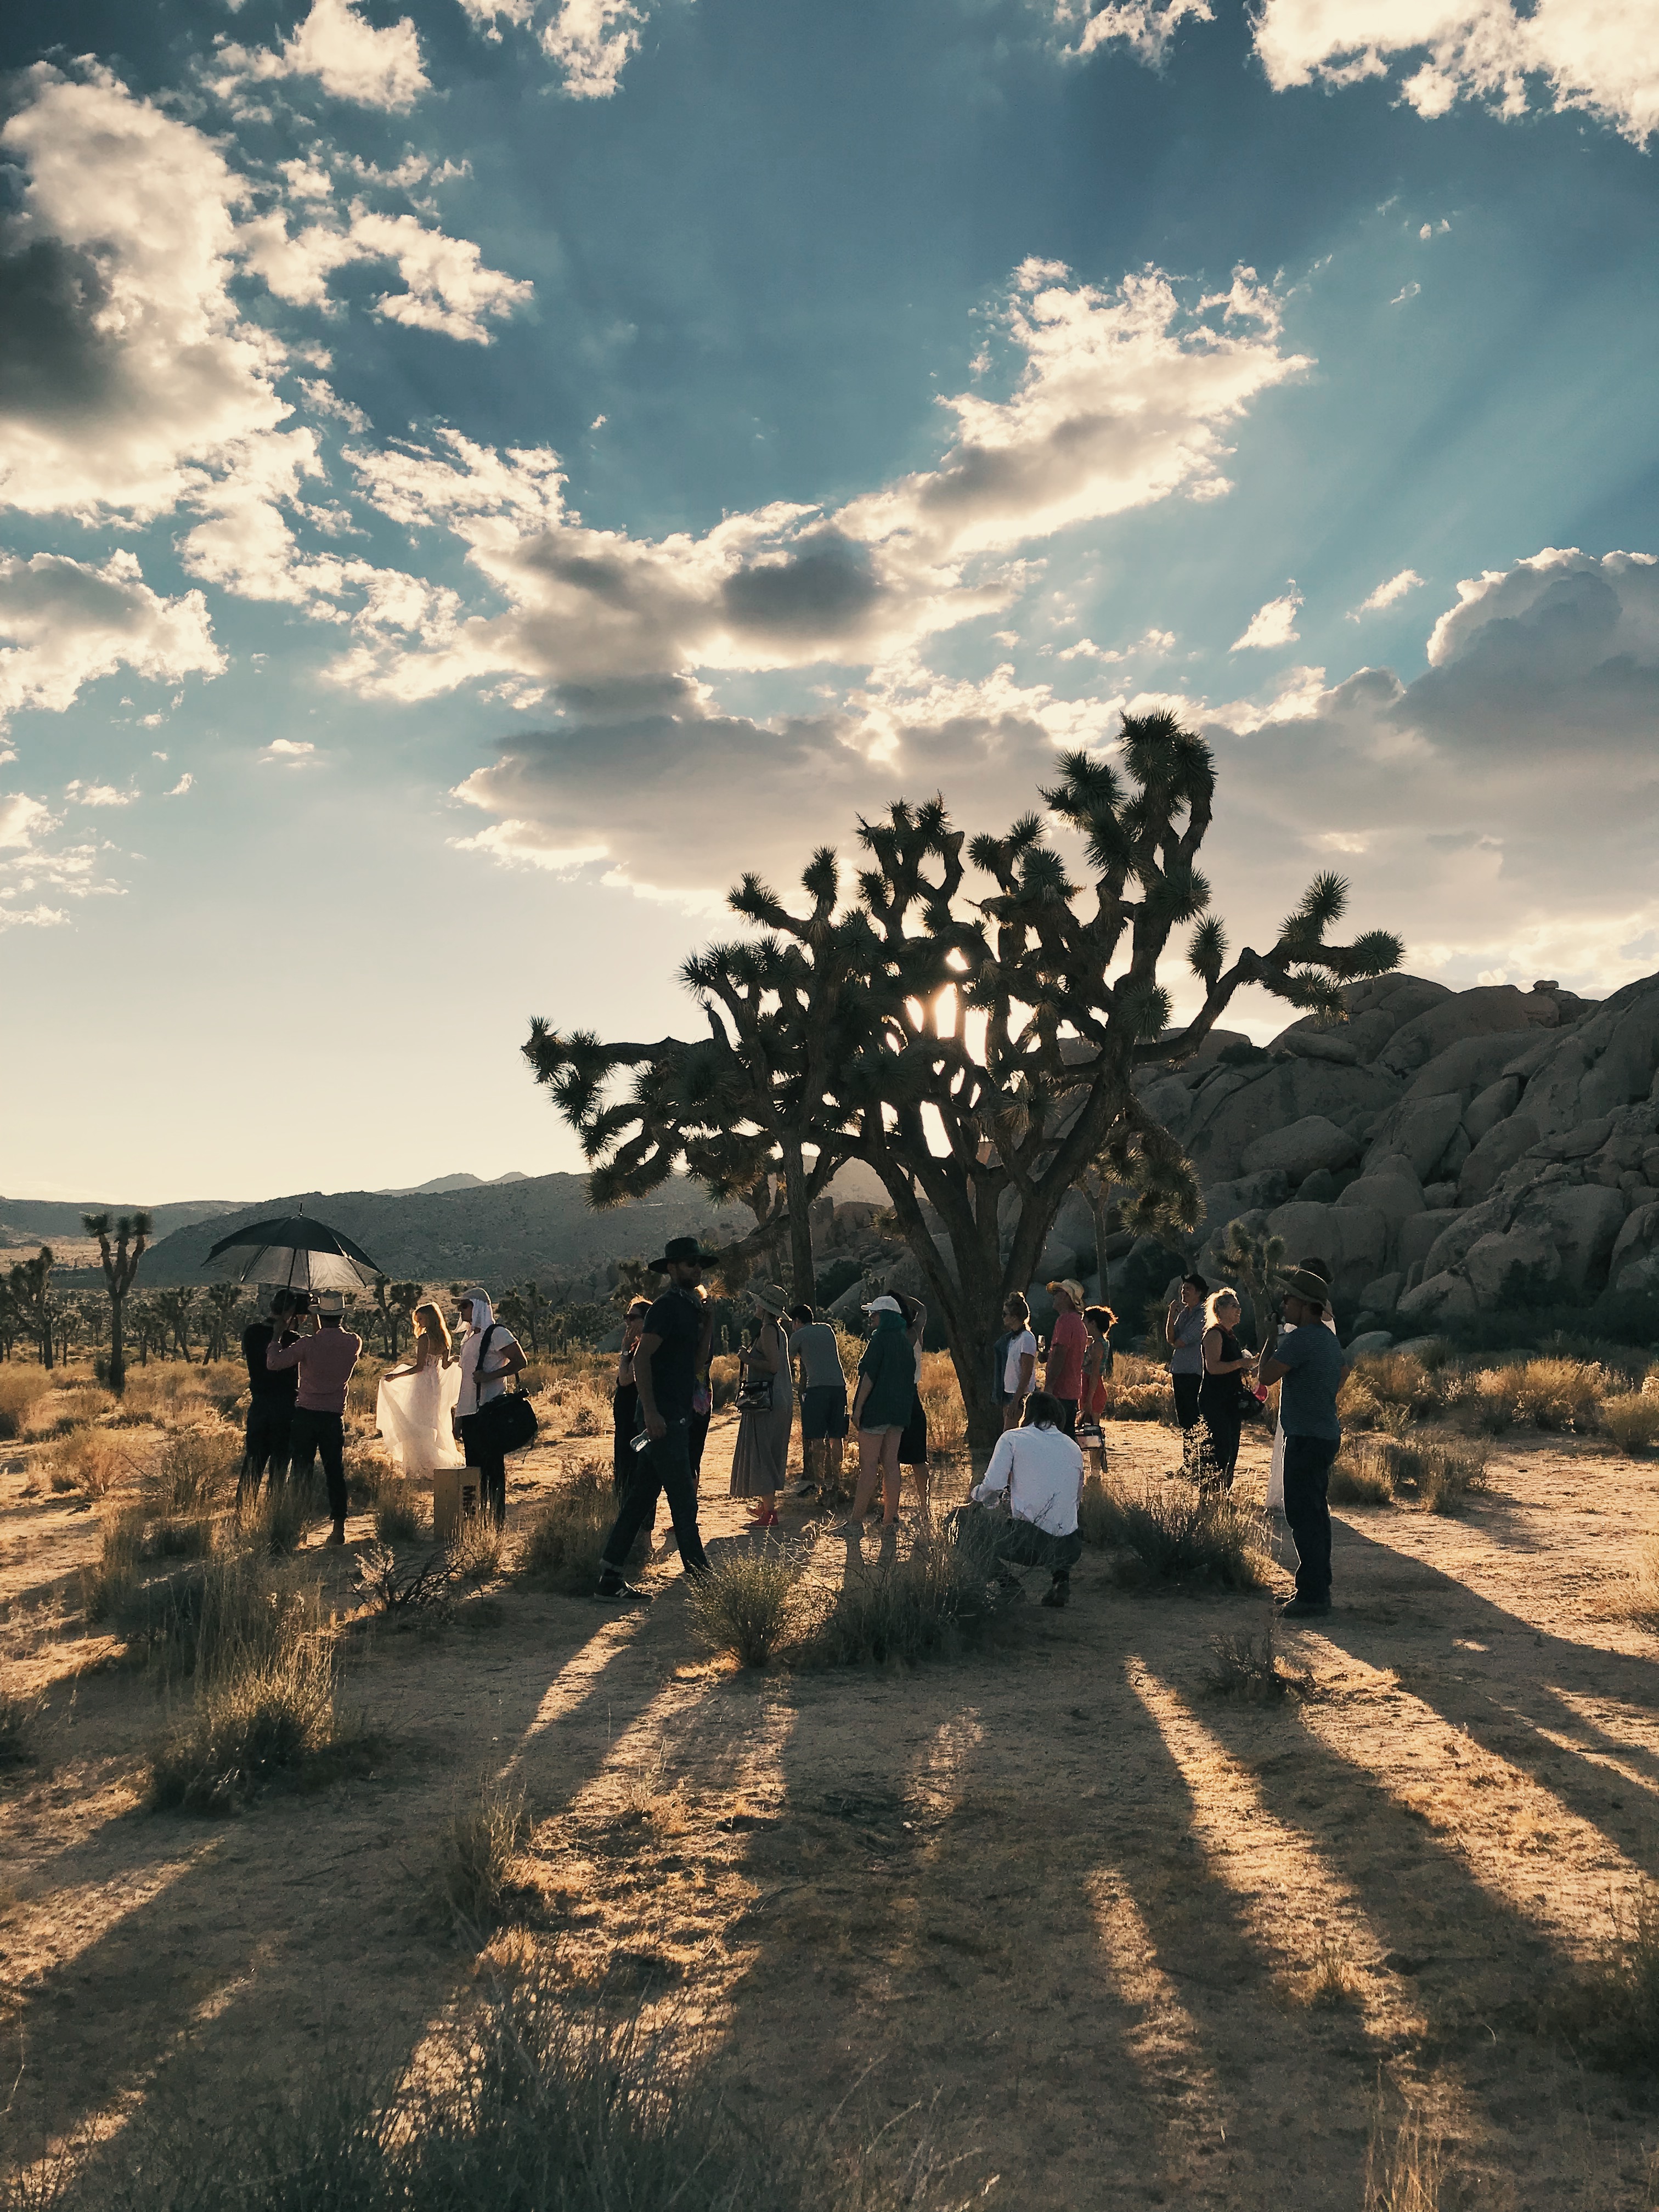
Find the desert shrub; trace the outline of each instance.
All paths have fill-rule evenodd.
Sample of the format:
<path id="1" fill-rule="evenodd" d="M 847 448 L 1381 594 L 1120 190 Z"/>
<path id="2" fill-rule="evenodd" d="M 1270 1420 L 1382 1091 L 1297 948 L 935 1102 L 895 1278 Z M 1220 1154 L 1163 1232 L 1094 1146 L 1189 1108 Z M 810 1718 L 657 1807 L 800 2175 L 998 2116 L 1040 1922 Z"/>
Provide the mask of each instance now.
<path id="1" fill-rule="evenodd" d="M 712 1358 L 710 1364 L 711 1404 L 714 1409 L 720 1410 L 730 1405 L 734 1400 L 738 1384 L 739 1362 L 736 1355 L 722 1354 Z"/>
<path id="2" fill-rule="evenodd" d="M 433 1881 L 434 1900 L 459 1929 L 483 1933 L 497 1921 L 508 1889 L 511 1864 L 528 1838 L 530 1824 L 523 1788 L 484 1773 L 458 1795 L 440 1834 Z"/>
<path id="3" fill-rule="evenodd" d="M 404 1480 L 386 1482 L 377 1496 L 374 1510 L 375 1534 L 379 1543 L 386 1546 L 416 1540 L 422 1535 L 424 1526 L 420 1495 L 413 1484 Z"/>
<path id="4" fill-rule="evenodd" d="M 692 2040 L 678 2020 L 651 2034 L 637 2014 L 616 2026 L 574 2007 L 550 1966 L 536 1964 L 502 1976 L 390 2076 L 331 2065 L 233 2097 L 168 2108 L 163 2091 L 85 2172 L 63 2212 L 314 2212 L 317 2207 L 351 2207 L 351 2212 L 447 2212 L 486 2205 L 494 2212 L 730 2212 L 764 2204 L 769 2212 L 930 2212 L 964 2199 L 960 2162 L 934 2167 L 929 2145 L 883 2169 L 877 2157 L 837 2159 L 826 2144 L 747 2125 L 674 2051 Z"/>
<path id="5" fill-rule="evenodd" d="M 194 1695 L 151 1754 L 151 1795 L 155 1805 L 211 1814 L 227 1812 L 275 1776 L 292 1771 L 337 1745 L 349 1730 L 340 1711 L 334 1658 L 321 1630 L 317 1592 L 287 1587 L 264 1598 L 255 1578 L 259 1563 L 245 1554 L 235 1565 L 244 1571 L 238 1579 L 205 1571 L 194 1656 Z"/>
<path id="6" fill-rule="evenodd" d="M 1270 1619 L 1260 1631 L 1212 1638 L 1211 1662 L 1202 1674 L 1203 1686 L 1208 1693 L 1255 1704 L 1276 1703 L 1290 1696 L 1307 1694 L 1311 1680 L 1305 1671 L 1285 1667 L 1277 1655 L 1273 1622 Z"/>
<path id="7" fill-rule="evenodd" d="M 905 1558 L 887 1552 L 872 1564 L 854 1558 L 834 1601 L 800 1647 L 804 1664 L 823 1667 L 875 1663 L 914 1664 L 926 1658 L 951 1656 L 986 1633 L 1004 1603 L 990 1548 L 995 1535 L 994 1516 L 969 1514 L 958 1523 L 961 1541 L 941 1535 L 918 1542 Z"/>
<path id="8" fill-rule="evenodd" d="M 1554 1358 L 1528 1360 L 1510 1372 L 1512 1401 L 1517 1419 L 1532 1421 L 1540 1430 L 1590 1433 L 1598 1425 L 1602 1401 L 1607 1391 L 1607 1376 L 1599 1366 L 1580 1360 Z"/>
<path id="9" fill-rule="evenodd" d="M 1650 1536 L 1638 1547 L 1631 1583 L 1613 1608 L 1649 1627 L 1659 1627 L 1659 1537 Z"/>
<path id="10" fill-rule="evenodd" d="M 1646 1881 L 1637 1896 L 1620 1917 L 1612 1939 L 1601 1954 L 1569 1984 L 1555 2008 L 1561 2025 L 1606 2065 L 1649 2075 L 1659 2063 L 1659 1889 Z"/>
<path id="11" fill-rule="evenodd" d="M 731 1650 L 744 1667 L 762 1667 L 787 1640 L 799 1615 L 803 1562 L 799 1555 L 784 1547 L 769 1542 L 729 1551 L 689 1588 L 688 1602 L 693 1625 L 700 1638 L 714 1650 Z"/>
<path id="12" fill-rule="evenodd" d="M 37 1755 L 39 1721 L 45 1710 L 45 1700 L 38 1696 L 15 1693 L 0 1693 L 0 1773 L 32 1763 Z"/>
<path id="13" fill-rule="evenodd" d="M 1115 1356 L 1112 1376 L 1106 1382 L 1106 1405 L 1103 1419 L 1128 1421 L 1167 1420 L 1174 1419 L 1174 1395 L 1169 1377 L 1160 1361 L 1121 1352 Z"/>
<path id="14" fill-rule="evenodd" d="M 546 1502 L 528 1528 L 518 1555 L 517 1570 L 523 1580 L 548 1589 L 573 1593 L 590 1592 L 598 1580 L 600 1548 L 617 1510 L 610 1467 L 590 1460 Z"/>
<path id="15" fill-rule="evenodd" d="M 1479 1434 L 1498 1437 L 1513 1426 L 1516 1418 L 1515 1370 L 1510 1367 L 1475 1369 L 1461 1376 L 1447 1393 L 1447 1411 L 1454 1422 Z"/>
<path id="16" fill-rule="evenodd" d="M 11 1360 L 0 1365 L 0 1441 L 13 1441 L 32 1425 L 33 1411 L 37 1401 L 52 1389 L 52 1377 L 46 1370 Z"/>
<path id="17" fill-rule="evenodd" d="M 131 1464 L 113 1437 L 96 1428 L 77 1427 L 53 1444 L 49 1464 L 49 1482 L 54 1492 L 77 1492 L 94 1500 L 104 1497 Z"/>
<path id="18" fill-rule="evenodd" d="M 240 1549 L 159 1577 L 131 1590 L 116 1615 L 117 1625 L 131 1650 L 143 1655 L 167 1680 L 210 1675 L 226 1664 L 243 1663 L 252 1656 L 277 1654 L 302 1631 L 311 1598 L 280 1577 L 259 1552 Z"/>
<path id="19" fill-rule="evenodd" d="M 1344 1432 L 1369 1430 L 1375 1425 L 1380 1408 L 1379 1402 L 1363 1376 L 1352 1370 L 1340 1383 L 1337 1397 L 1337 1411 Z"/>
<path id="20" fill-rule="evenodd" d="M 947 1455 L 957 1455 L 965 1449 L 967 1437 L 965 1410 L 953 1364 L 947 1353 L 924 1351 L 919 1391 L 927 1414 L 930 1454 Z"/>
<path id="21" fill-rule="evenodd" d="M 554 1430 L 574 1437 L 594 1437 L 610 1432 L 612 1424 L 611 1390 L 609 1364 L 585 1359 L 564 1363 L 550 1373 L 544 1395 Z"/>
<path id="22" fill-rule="evenodd" d="M 1352 1379 L 1361 1383 L 1380 1407 L 1401 1407 L 1412 1418 L 1423 1419 L 1438 1411 L 1442 1395 L 1437 1379 L 1416 1353 L 1389 1351 L 1367 1355 L 1355 1363 Z"/>
<path id="23" fill-rule="evenodd" d="M 1630 1392 L 1606 1401 L 1601 1409 L 1601 1429 L 1626 1456 L 1635 1456 L 1652 1449 L 1659 1437 L 1659 1394 L 1644 1390 Z"/>
<path id="24" fill-rule="evenodd" d="M 199 1421 L 211 1412 L 217 1411 L 201 1368 L 179 1361 L 153 1361 L 143 1366 L 130 1366 L 123 1404 L 124 1415 L 129 1423 L 145 1419 L 161 1427 Z"/>
<path id="25" fill-rule="evenodd" d="M 1417 1503 L 1426 1510 L 1443 1515 L 1454 1515 L 1464 1508 L 1471 1492 L 1484 1486 L 1487 1478 L 1486 1462 L 1481 1454 L 1429 1443 L 1396 1459 L 1395 1474 L 1407 1476 L 1415 1485 Z"/>
<path id="26" fill-rule="evenodd" d="M 267 1481 L 257 1498 L 239 1504 L 238 1521 L 245 1537 L 273 1556 L 286 1556 L 297 1551 L 324 1510 L 323 1491 L 314 1474 L 309 1480 Z"/>
<path id="27" fill-rule="evenodd" d="M 1198 1581 L 1244 1591 L 1265 1586 L 1266 1556 L 1261 1517 L 1228 1494 L 1201 1491 L 1185 1482 L 1170 1481 L 1131 1494 L 1109 1485 L 1089 1485 L 1085 1490 L 1100 1492 L 1091 1503 L 1085 1540 L 1121 1552 L 1117 1578 L 1125 1583 Z"/>
<path id="28" fill-rule="evenodd" d="M 96 1386 L 80 1383 L 57 1383 L 34 1400 L 22 1431 L 29 1440 L 69 1437 L 72 1431 L 92 1424 L 112 1408 L 115 1401 L 109 1392 Z"/>
<path id="29" fill-rule="evenodd" d="M 83 1609 L 88 1626 L 100 1626 L 112 1620 L 125 1605 L 136 1581 L 143 1524 L 143 1514 L 131 1510 L 106 1516 L 102 1528 L 100 1559 L 82 1571 Z"/>
<path id="30" fill-rule="evenodd" d="M 181 1427 L 165 1437 L 149 1470 L 148 1487 L 156 1510 L 164 1515 L 196 1514 L 210 1507 L 229 1490 L 240 1450 L 235 1440 L 225 1431 L 197 1426 Z"/>
<path id="31" fill-rule="evenodd" d="M 378 1448 L 364 1443 L 355 1443 L 347 1448 L 343 1459 L 349 1509 L 360 1511 L 377 1504 L 384 1488 L 398 1478 L 390 1456 Z"/>
<path id="32" fill-rule="evenodd" d="M 167 1516 L 150 1524 L 143 1544 L 143 1557 L 149 1559 L 185 1559 L 206 1558 L 215 1547 L 218 1525 L 210 1514 L 191 1516 Z"/>
<path id="33" fill-rule="evenodd" d="M 501 1571 L 505 1545 L 505 1534 L 489 1513 L 476 1513 L 465 1516 L 449 1546 L 447 1555 L 452 1572 L 459 1578 L 481 1583 L 494 1578 Z"/>
<path id="34" fill-rule="evenodd" d="M 1395 1489 L 1391 1455 L 1386 1449 L 1363 1444 L 1346 1443 L 1328 1474 L 1328 1498 L 1334 1504 L 1381 1505 L 1393 1502 Z"/>
<path id="35" fill-rule="evenodd" d="M 400 1564 L 391 1549 L 378 1542 L 372 1543 L 360 1557 L 357 1585 L 375 1609 L 401 1625 L 410 1625 L 422 1618 L 447 1617 L 452 1607 L 454 1571 L 450 1554 L 442 1549 L 432 1550 L 418 1561 Z"/>

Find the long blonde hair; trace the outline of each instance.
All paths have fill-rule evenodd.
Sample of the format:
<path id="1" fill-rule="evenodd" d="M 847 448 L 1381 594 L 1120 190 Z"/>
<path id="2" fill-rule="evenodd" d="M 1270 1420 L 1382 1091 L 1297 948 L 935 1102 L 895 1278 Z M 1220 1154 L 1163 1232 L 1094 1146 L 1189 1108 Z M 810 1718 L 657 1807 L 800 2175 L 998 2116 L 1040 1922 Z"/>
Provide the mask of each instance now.
<path id="1" fill-rule="evenodd" d="M 447 1359 L 452 1351 L 452 1341 L 447 1327 L 439 1309 L 434 1303 L 423 1302 L 413 1309 L 412 1323 L 417 1337 L 423 1335 L 434 1340 L 441 1348 L 441 1355 Z M 428 1325 L 422 1328 L 423 1316 Z"/>
<path id="2" fill-rule="evenodd" d="M 1232 1303 L 1237 1308 L 1240 1304 L 1237 1292 L 1230 1286 L 1224 1285 L 1211 1294 L 1206 1301 L 1205 1314 L 1205 1328 L 1206 1334 L 1210 1328 L 1223 1327 L 1218 1317 L 1218 1308 L 1224 1303 Z"/>

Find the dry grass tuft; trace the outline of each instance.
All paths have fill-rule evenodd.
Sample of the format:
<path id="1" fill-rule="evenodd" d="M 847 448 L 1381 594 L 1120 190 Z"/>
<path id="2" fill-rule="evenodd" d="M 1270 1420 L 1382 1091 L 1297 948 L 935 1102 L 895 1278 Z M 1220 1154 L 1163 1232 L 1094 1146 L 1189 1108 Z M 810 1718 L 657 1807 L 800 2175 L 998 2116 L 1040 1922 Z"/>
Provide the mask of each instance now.
<path id="1" fill-rule="evenodd" d="M 1228 1697 L 1254 1704 L 1277 1704 L 1291 1696 L 1309 1696 L 1313 1684 L 1306 1670 L 1288 1668 L 1281 1662 L 1277 1654 L 1273 1622 L 1270 1620 L 1260 1632 L 1217 1637 L 1212 1643 L 1212 1662 L 1202 1675 L 1204 1687 L 1210 1695 Z"/>
<path id="2" fill-rule="evenodd" d="M 952 1656 L 984 1635 L 1006 1601 L 988 1546 L 994 1534 L 988 1516 L 969 1516 L 960 1525 L 964 1540 L 953 1541 L 940 1534 L 919 1539 L 907 1557 L 886 1548 L 872 1565 L 859 1555 L 851 1559 L 835 1600 L 800 1647 L 802 1663 L 817 1668 L 863 1664 L 914 1664 L 926 1658 Z"/>
<path id="3" fill-rule="evenodd" d="M 300 1549 L 310 1528 L 318 1521 L 323 1511 L 322 1494 L 314 1477 L 311 1481 L 267 1482 L 256 1505 L 243 1508 L 240 1519 L 243 1530 L 257 1546 L 276 1558 L 289 1555 Z"/>
<path id="4" fill-rule="evenodd" d="M 376 1539 L 383 1547 L 418 1540 L 426 1531 L 420 1495 L 412 1483 L 402 1480 L 386 1482 L 380 1491 L 375 1503 L 374 1519 Z"/>
<path id="5" fill-rule="evenodd" d="M 1644 1626 L 1659 1629 L 1659 1536 L 1649 1536 L 1640 1547 L 1633 1577 L 1621 1602 L 1615 1601 L 1614 1609 Z"/>
<path id="6" fill-rule="evenodd" d="M 1488 1473 L 1485 1455 L 1439 1445 L 1425 1445 L 1396 1461 L 1396 1473 L 1409 1472 L 1415 1482 L 1418 1504 L 1426 1510 L 1443 1516 L 1455 1515 L 1465 1508 L 1472 1493 L 1485 1487 Z"/>
<path id="7" fill-rule="evenodd" d="M 362 1554 L 356 1585 L 377 1611 L 404 1624 L 421 1615 L 447 1614 L 453 1604 L 452 1586 L 455 1573 L 450 1553 L 434 1549 L 416 1562 L 401 1566 L 390 1549 L 377 1541 Z"/>
<path id="8" fill-rule="evenodd" d="M 511 1865 L 527 1841 L 530 1826 L 524 1789 L 485 1773 L 458 1794 L 441 1834 L 433 1882 L 434 1899 L 459 1931 L 481 1934 L 496 1923 L 509 1889 Z"/>
<path id="9" fill-rule="evenodd" d="M 1174 1420 L 1174 1395 L 1168 1373 L 1160 1363 L 1130 1353 L 1118 1353 L 1115 1358 L 1112 1376 L 1107 1381 L 1104 1419 L 1133 1421 Z"/>
<path id="10" fill-rule="evenodd" d="M 1386 2134 L 1380 2098 L 1368 2138 L 1363 2203 L 1364 2212 L 1442 2212 L 1445 2185 L 1440 2136 L 1427 2128 L 1419 2112 L 1408 2109 L 1395 2129 Z"/>
<path id="11" fill-rule="evenodd" d="M 1360 1990 L 1360 1980 L 1344 1945 L 1337 1939 L 1328 1937 L 1320 1943 L 1309 1970 L 1293 1986 L 1298 2000 L 1310 2007 L 1331 2008 L 1353 2001 Z"/>
<path id="12" fill-rule="evenodd" d="M 927 1418 L 930 1455 L 953 1456 L 964 1451 L 967 1444 L 966 1415 L 954 1367 L 948 1353 L 924 1352 L 919 1389 Z"/>
<path id="13" fill-rule="evenodd" d="M 1328 1481 L 1328 1497 L 1331 1503 L 1369 1506 L 1391 1504 L 1395 1498 L 1392 1456 L 1386 1449 L 1365 1443 L 1346 1444 L 1331 1468 Z"/>
<path id="14" fill-rule="evenodd" d="M 56 1493 L 77 1492 L 94 1501 L 105 1498 L 123 1474 L 132 1472 L 132 1463 L 111 1434 L 98 1429 L 82 1426 L 72 1430 L 54 1444 L 49 1464 L 49 1485 Z"/>
<path id="15" fill-rule="evenodd" d="M 0 1441 L 8 1442 L 16 1439 L 33 1425 L 36 1402 L 52 1389 L 52 1376 L 44 1370 L 14 1361 L 0 1364 Z"/>
<path id="16" fill-rule="evenodd" d="M 1611 1398 L 1602 1407 L 1600 1427 L 1626 1456 L 1633 1457 L 1650 1452 L 1659 1441 L 1659 1393 L 1642 1390 Z"/>
<path id="17" fill-rule="evenodd" d="M 1565 1358 L 1532 1358 L 1509 1370 L 1508 1377 L 1516 1418 L 1547 1431 L 1592 1432 L 1599 1424 L 1602 1402 L 1608 1392 L 1609 1377 L 1601 1365 Z"/>
<path id="18" fill-rule="evenodd" d="M 1201 1491 L 1181 1480 L 1167 1480 L 1132 1494 L 1109 1485 L 1086 1485 L 1079 1527 L 1085 1541 L 1118 1551 L 1117 1577 L 1122 1583 L 1206 1582 L 1226 1589 L 1251 1590 L 1266 1587 L 1267 1556 L 1260 1516 L 1230 1496 Z"/>
<path id="19" fill-rule="evenodd" d="M 222 1428 L 193 1425 L 181 1428 L 166 1437 L 149 1471 L 148 1488 L 156 1510 L 164 1515 L 194 1515 L 208 1510 L 228 1497 L 233 1486 L 240 1453 L 240 1443 Z"/>
<path id="20" fill-rule="evenodd" d="M 1659 2063 L 1659 1886 L 1646 1879 L 1633 1901 L 1620 1913 L 1613 1938 L 1598 1958 L 1580 1974 L 1553 2008 L 1559 2024 L 1601 2064 L 1618 2070 L 1650 2075 Z"/>
<path id="21" fill-rule="evenodd" d="M 517 1571 L 522 1579 L 540 1588 L 571 1594 L 590 1593 L 598 1581 L 600 1548 L 618 1510 L 610 1467 L 590 1460 L 547 1503 L 528 1529 L 518 1556 Z"/>
<path id="22" fill-rule="evenodd" d="M 45 1698 L 14 1693 L 0 1693 L 0 1774 L 33 1762 L 38 1752 L 38 1725 L 46 1707 Z"/>
<path id="23" fill-rule="evenodd" d="M 390 1456 L 375 1445 L 358 1442 L 348 1447 L 343 1456 L 343 1470 L 346 1480 L 349 1509 L 360 1511 L 377 1504 L 386 1488 L 399 1479 Z"/>
<path id="24" fill-rule="evenodd" d="M 494 1579 L 501 1573 L 505 1547 L 505 1534 L 489 1513 L 477 1513 L 465 1516 L 447 1551 L 452 1572 L 459 1578 L 481 1584 Z"/>
<path id="25" fill-rule="evenodd" d="M 696 1632 L 713 1650 L 731 1650 L 744 1667 L 762 1667 L 788 1639 L 800 1616 L 804 1561 L 799 1553 L 773 1542 L 728 1551 L 688 1589 L 688 1606 Z"/>
<path id="26" fill-rule="evenodd" d="M 100 1559 L 82 1571 L 83 1611 L 88 1626 L 101 1626 L 113 1620 L 126 1603 L 136 1583 L 144 1522 L 142 1511 L 131 1510 L 106 1516 L 103 1526 Z"/>

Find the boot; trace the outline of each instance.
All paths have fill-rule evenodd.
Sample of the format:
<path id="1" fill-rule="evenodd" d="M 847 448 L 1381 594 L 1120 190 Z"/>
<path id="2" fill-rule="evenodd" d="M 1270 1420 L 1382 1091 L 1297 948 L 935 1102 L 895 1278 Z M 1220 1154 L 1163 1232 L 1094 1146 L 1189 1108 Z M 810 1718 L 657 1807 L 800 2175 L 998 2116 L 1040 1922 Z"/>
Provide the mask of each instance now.
<path id="1" fill-rule="evenodd" d="M 346 1541 L 344 1516 L 335 1518 L 330 1535 L 325 1540 L 329 1547 L 343 1547 Z"/>

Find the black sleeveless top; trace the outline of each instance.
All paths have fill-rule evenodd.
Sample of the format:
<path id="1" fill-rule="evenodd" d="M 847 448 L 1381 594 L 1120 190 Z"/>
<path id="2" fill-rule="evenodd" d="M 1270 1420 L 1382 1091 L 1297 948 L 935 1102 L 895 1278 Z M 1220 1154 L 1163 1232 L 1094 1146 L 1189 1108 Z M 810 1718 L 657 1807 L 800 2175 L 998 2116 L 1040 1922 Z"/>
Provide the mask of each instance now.
<path id="1" fill-rule="evenodd" d="M 1242 1373 L 1214 1374 L 1206 1370 L 1200 1393 L 1209 1393 L 1229 1401 L 1243 1394 L 1244 1383 Z M 1237 1361 L 1246 1357 L 1231 1331 L 1222 1328 L 1220 1357 L 1224 1363 Z"/>

